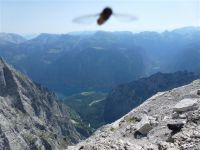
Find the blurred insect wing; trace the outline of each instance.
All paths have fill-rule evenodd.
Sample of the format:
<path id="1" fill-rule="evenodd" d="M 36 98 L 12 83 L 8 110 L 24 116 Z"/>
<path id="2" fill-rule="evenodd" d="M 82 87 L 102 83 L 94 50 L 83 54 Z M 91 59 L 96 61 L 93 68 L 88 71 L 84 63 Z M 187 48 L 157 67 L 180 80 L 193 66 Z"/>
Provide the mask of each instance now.
<path id="1" fill-rule="evenodd" d="M 112 15 L 116 17 L 115 18 L 121 21 L 127 22 L 136 21 L 139 19 L 137 16 L 125 14 L 114 14 Z"/>
<path id="2" fill-rule="evenodd" d="M 76 18 L 72 20 L 74 23 L 85 24 L 91 24 L 95 22 L 96 22 L 97 18 L 98 20 L 99 14 L 93 14 L 95 15 L 91 15 L 81 16 Z"/>

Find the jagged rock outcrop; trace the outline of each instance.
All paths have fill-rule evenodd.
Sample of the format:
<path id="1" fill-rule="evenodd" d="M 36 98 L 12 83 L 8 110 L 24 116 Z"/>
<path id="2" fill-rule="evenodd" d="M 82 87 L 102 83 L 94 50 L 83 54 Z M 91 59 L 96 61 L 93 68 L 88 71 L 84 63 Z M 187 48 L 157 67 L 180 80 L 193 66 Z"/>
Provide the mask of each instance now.
<path id="1" fill-rule="evenodd" d="M 67 147 L 67 145 L 75 143 L 84 138 L 77 130 L 74 124 L 74 121 L 70 117 L 70 112 L 68 107 L 58 101 L 54 93 L 50 92 L 46 89 L 34 83 L 27 77 L 23 75 L 4 62 L 3 59 L 0 59 L 0 149 L 5 150 L 29 150 L 41 149 L 45 150 L 58 149 L 63 149 Z"/>
<path id="2" fill-rule="evenodd" d="M 82 142 L 75 146 L 68 147 L 68 150 L 135 150 L 200 150 L 200 96 L 197 94 L 200 87 L 200 80 L 196 80 L 190 84 L 169 91 L 163 92 L 158 93 L 147 100 L 142 104 L 120 119 L 111 124 L 109 124 L 96 131 L 94 135 Z M 186 108 L 186 102 L 190 101 L 190 108 L 191 104 L 193 109 L 185 109 L 183 111 L 178 111 L 174 108 L 178 106 L 183 106 L 183 108 Z M 195 102 L 195 105 L 192 105 L 191 102 Z M 142 134 L 141 131 L 146 131 Z M 146 130 L 140 130 L 141 128 Z"/>
<path id="3" fill-rule="evenodd" d="M 143 135 L 147 135 L 148 133 L 152 128 L 149 118 L 146 114 L 142 117 L 142 118 L 137 125 L 136 130 L 136 134 L 139 133 L 137 134 Z"/>

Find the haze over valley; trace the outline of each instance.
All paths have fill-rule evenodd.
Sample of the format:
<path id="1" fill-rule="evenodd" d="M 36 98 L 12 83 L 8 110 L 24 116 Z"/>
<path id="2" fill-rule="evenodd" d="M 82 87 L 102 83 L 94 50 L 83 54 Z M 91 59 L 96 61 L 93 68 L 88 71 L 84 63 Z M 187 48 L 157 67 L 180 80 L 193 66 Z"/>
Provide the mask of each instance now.
<path id="1" fill-rule="evenodd" d="M 80 33 L 76 35 L 66 34 L 41 34 L 35 38 L 27 40 L 18 35 L 12 34 L 1 34 L 0 55 L 6 59 L 11 64 L 33 79 L 34 81 L 46 86 L 50 89 L 61 95 L 67 96 L 81 92 L 94 90 L 108 92 L 117 85 L 135 80 L 142 77 L 146 77 L 154 73 L 159 72 L 167 73 L 184 70 L 199 73 L 199 40 L 200 32 L 199 28 L 193 27 L 187 27 L 185 28 L 178 29 L 171 31 L 167 31 L 160 33 L 147 31 L 135 34 L 128 32 L 109 32 L 99 31 L 89 34 Z"/>

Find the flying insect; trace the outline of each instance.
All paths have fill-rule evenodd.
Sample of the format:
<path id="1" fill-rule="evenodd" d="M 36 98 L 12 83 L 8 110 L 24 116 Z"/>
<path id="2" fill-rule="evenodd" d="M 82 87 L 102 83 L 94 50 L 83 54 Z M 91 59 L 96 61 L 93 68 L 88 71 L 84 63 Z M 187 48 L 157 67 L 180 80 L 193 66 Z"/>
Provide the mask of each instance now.
<path id="1" fill-rule="evenodd" d="M 96 22 L 98 25 L 102 25 L 109 20 L 111 16 L 115 16 L 115 17 L 123 19 L 123 21 L 134 21 L 138 19 L 136 16 L 129 15 L 123 14 L 119 14 L 113 13 L 113 10 L 109 7 L 104 8 L 101 12 L 101 13 L 94 15 L 90 15 L 79 17 L 74 19 L 73 22 L 78 23 L 89 23 L 88 21 L 92 18 L 97 18 L 96 21 Z"/>

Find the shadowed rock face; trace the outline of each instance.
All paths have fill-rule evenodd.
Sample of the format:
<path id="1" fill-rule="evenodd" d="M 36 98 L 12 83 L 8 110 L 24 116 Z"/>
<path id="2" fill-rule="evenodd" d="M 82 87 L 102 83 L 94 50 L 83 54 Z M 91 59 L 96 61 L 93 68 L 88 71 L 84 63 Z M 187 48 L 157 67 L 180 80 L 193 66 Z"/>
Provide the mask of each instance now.
<path id="1" fill-rule="evenodd" d="M 171 130 L 172 130 L 173 135 L 174 134 L 180 132 L 184 125 L 183 123 L 178 123 L 174 124 L 167 124 L 167 127 Z"/>
<path id="2" fill-rule="evenodd" d="M 160 92 L 148 99 L 142 104 L 118 120 L 112 123 L 107 125 L 96 131 L 94 135 L 82 142 L 75 146 L 70 146 L 68 150 L 112 150 L 114 149 L 119 150 L 183 150 L 200 150 L 200 96 L 197 94 L 200 87 L 200 80 L 195 80 L 190 84 L 170 90 L 171 91 Z M 177 111 L 177 106 L 184 109 L 184 111 Z M 185 109 L 189 105 L 191 109 Z M 192 102 L 196 104 L 197 105 L 192 105 Z"/>
<path id="3" fill-rule="evenodd" d="M 0 141 L 0 147 L 6 149 L 6 150 L 10 150 L 10 147 L 9 142 L 3 131 L 2 131 L 0 127 L 0 136 L 1 134 Z"/>
<path id="4" fill-rule="evenodd" d="M 75 143 L 84 138 L 76 129 L 70 117 L 70 112 L 68 107 L 58 101 L 56 97 L 53 93 L 42 87 L 33 83 L 30 79 L 14 69 L 3 61 L 4 60 L 0 59 L 0 136 L 0 149 L 9 149 L 13 150 L 30 149 L 63 149 L 69 144 Z"/>
<path id="5" fill-rule="evenodd" d="M 0 84 L 1 88 L 4 88 L 6 85 L 4 73 L 3 67 L 0 67 Z"/>
<path id="6" fill-rule="evenodd" d="M 176 87 L 178 87 L 189 83 L 193 81 L 194 80 L 199 78 L 199 76 L 189 72 L 183 71 L 178 71 L 180 72 L 170 73 L 157 73 L 149 77 L 140 79 L 132 82 L 120 85 L 113 89 L 108 96 L 106 100 L 105 106 L 104 117 L 105 121 L 108 123 L 112 122 L 118 119 L 127 113 L 135 107 L 136 107 L 146 100 L 148 98 L 152 96 L 158 92 L 161 92 L 166 90 L 170 90 Z"/>

